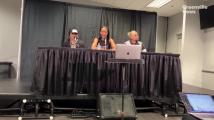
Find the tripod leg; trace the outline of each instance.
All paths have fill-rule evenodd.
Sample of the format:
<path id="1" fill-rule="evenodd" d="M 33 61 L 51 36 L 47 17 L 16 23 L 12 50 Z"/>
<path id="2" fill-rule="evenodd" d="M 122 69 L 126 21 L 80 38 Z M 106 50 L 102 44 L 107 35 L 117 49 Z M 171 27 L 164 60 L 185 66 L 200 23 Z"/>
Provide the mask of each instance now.
<path id="1" fill-rule="evenodd" d="M 37 118 L 38 117 L 39 107 L 39 103 L 35 103 L 35 117 Z"/>
<path id="2" fill-rule="evenodd" d="M 125 68 L 125 64 L 123 64 L 122 67 L 122 83 L 121 81 L 122 87 L 122 105 L 121 116 L 121 120 L 124 120 L 124 87 L 125 75 L 125 71 L 126 73 Z"/>
<path id="3" fill-rule="evenodd" d="M 48 99 L 47 102 L 48 103 L 50 104 L 50 108 L 51 112 L 50 116 L 50 120 L 53 120 L 54 112 L 54 107 L 53 103 L 51 99 Z"/>
<path id="4" fill-rule="evenodd" d="M 125 66 L 123 64 L 122 71 L 123 76 L 122 83 L 122 112 L 124 112 L 124 88 L 125 74 Z"/>
<path id="5" fill-rule="evenodd" d="M 27 99 L 23 99 L 21 105 L 20 110 L 20 114 L 18 118 L 18 120 L 22 120 L 22 118 L 24 115 L 24 107 L 27 102 Z"/>

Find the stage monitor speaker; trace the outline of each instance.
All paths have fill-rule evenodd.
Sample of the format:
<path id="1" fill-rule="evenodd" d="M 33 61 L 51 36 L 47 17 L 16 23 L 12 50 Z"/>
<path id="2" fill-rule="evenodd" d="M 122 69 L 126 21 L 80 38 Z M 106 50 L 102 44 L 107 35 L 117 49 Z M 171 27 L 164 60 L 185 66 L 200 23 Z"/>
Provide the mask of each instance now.
<path id="1" fill-rule="evenodd" d="M 133 97 L 132 94 L 124 94 L 124 109 L 122 113 L 122 94 L 99 93 L 99 110 L 101 119 L 120 119 L 122 118 L 126 120 L 135 120 L 137 118 L 136 114 L 136 110 Z"/>

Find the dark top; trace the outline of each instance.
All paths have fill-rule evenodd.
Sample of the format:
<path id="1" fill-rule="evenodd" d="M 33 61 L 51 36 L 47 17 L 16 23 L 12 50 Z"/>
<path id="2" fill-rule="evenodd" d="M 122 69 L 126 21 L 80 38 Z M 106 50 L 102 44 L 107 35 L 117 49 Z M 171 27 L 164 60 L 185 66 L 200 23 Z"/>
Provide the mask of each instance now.
<path id="1" fill-rule="evenodd" d="M 84 42 L 80 40 L 78 40 L 76 44 L 76 48 L 85 48 Z M 65 43 L 61 46 L 66 47 L 71 47 L 70 42 L 71 41 L 68 41 L 64 42 Z"/>

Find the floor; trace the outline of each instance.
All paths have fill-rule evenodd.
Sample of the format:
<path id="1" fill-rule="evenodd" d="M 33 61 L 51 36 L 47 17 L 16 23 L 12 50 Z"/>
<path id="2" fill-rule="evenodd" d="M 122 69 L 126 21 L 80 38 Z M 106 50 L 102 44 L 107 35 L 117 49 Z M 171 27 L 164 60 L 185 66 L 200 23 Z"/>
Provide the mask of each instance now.
<path id="1" fill-rule="evenodd" d="M 30 85 L 28 85 L 23 82 L 18 81 L 14 79 L 0 79 L 0 95 L 5 95 L 22 94 L 32 94 L 30 91 Z M 138 113 L 138 120 L 181 120 L 181 117 L 172 117 L 164 118 L 160 113 L 150 112 L 145 112 L 143 113 Z M 183 92 L 192 92 L 201 93 L 205 93 L 209 94 L 214 95 L 214 91 L 205 89 L 199 88 L 184 84 L 183 87 Z M 73 120 L 70 116 L 69 114 L 65 115 L 57 114 L 54 118 L 54 120 Z M 1 114 L 0 116 L 0 120 L 17 120 L 17 116 L 15 116 L 1 117 Z M 84 119 L 74 119 L 77 120 L 94 120 L 94 118 L 86 118 Z M 3 104 L 1 101 L 0 104 Z"/>
<path id="2" fill-rule="evenodd" d="M 161 115 L 159 114 L 161 113 L 153 113 L 150 112 L 146 113 L 140 113 L 136 116 L 138 116 L 137 120 L 180 120 L 183 118 L 179 117 L 170 117 L 166 118 Z M 71 118 L 70 115 L 59 115 L 59 114 L 55 116 L 54 119 L 55 120 L 97 120 L 94 118 L 85 118 L 83 119 Z M 0 120 L 17 120 L 17 117 L 0 117 Z"/>
<path id="3" fill-rule="evenodd" d="M 14 79 L 1 79 L 0 77 L 0 94 L 8 94 L 23 93 L 21 94 L 26 93 L 33 93 L 30 90 L 30 86 L 31 86 L 30 84 L 25 82 L 26 81 L 21 81 Z M 207 94 L 214 95 L 214 90 L 212 90 L 196 87 L 190 85 L 184 84 L 183 85 L 183 92 L 189 92 L 198 93 L 202 93 Z"/>
<path id="4" fill-rule="evenodd" d="M 31 93 L 30 89 L 30 85 L 23 81 L 22 83 L 21 81 L 14 79 L 0 79 L 0 94 L 18 94 L 23 93 L 21 94 L 27 93 Z"/>

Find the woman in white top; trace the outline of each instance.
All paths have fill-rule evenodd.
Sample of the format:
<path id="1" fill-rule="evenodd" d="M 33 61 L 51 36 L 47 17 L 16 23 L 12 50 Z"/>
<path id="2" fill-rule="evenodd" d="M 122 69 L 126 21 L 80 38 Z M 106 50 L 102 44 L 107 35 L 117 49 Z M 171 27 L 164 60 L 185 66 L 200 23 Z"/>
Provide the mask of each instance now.
<path id="1" fill-rule="evenodd" d="M 133 30 L 133 31 L 128 32 L 128 34 L 129 40 L 124 43 L 127 45 L 141 45 L 142 46 L 142 50 L 143 52 L 147 52 L 147 51 L 142 42 L 140 41 L 139 40 L 139 36 L 137 32 Z"/>

